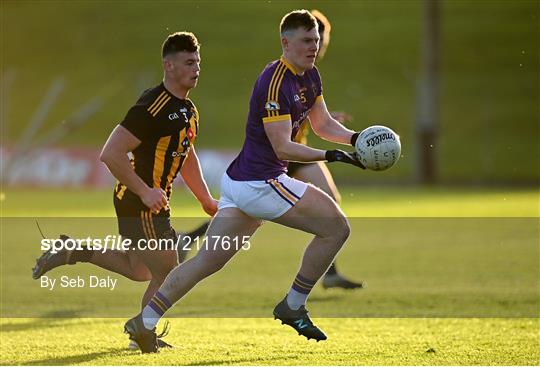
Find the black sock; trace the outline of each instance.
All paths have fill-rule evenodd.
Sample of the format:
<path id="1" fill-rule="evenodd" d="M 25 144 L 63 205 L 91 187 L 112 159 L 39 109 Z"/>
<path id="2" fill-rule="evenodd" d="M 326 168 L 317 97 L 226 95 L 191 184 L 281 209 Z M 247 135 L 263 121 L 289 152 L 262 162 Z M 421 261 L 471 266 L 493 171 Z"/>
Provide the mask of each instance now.
<path id="1" fill-rule="evenodd" d="M 335 262 L 333 263 L 332 263 L 328 270 L 327 269 L 326 275 L 333 275 L 337 274 L 337 270 Z"/>

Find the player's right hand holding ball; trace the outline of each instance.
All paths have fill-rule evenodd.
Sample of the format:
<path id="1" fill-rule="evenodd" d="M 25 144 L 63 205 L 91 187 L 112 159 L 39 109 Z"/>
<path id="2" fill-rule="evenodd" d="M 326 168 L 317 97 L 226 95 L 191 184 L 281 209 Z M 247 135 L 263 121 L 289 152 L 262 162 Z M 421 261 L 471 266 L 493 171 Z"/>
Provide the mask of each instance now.
<path id="1" fill-rule="evenodd" d="M 363 169 L 367 169 L 359 160 L 356 152 L 347 152 L 337 149 L 333 150 L 326 151 L 325 159 L 329 162 L 342 162 L 354 165 Z M 351 144 L 354 148 L 359 135 L 358 131 L 352 135 L 351 140 Z"/>
<path id="2" fill-rule="evenodd" d="M 335 150 L 330 150 L 326 151 L 325 157 L 328 162 L 342 162 L 354 165 L 363 169 L 365 169 L 364 165 L 359 161 L 357 157 L 356 152 L 346 152 L 342 150 L 337 149 Z"/>

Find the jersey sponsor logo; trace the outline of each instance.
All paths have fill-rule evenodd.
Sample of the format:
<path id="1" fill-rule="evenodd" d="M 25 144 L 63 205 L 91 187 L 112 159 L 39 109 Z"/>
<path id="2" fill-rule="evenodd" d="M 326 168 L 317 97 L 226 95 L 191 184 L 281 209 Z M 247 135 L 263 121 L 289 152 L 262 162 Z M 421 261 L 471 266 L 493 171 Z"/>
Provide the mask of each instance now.
<path id="1" fill-rule="evenodd" d="M 309 110 L 305 111 L 303 111 L 300 115 L 299 119 L 293 121 L 292 126 L 293 129 L 300 127 L 300 126 L 307 118 L 311 110 L 310 108 Z"/>
<path id="2" fill-rule="evenodd" d="M 181 144 L 184 149 L 185 152 L 190 146 L 190 142 L 187 136 L 186 136 L 181 143 Z"/>
<path id="3" fill-rule="evenodd" d="M 280 109 L 280 106 L 278 102 L 274 101 L 268 101 L 265 106 L 265 109 L 269 111 L 276 111 Z"/>
<path id="4" fill-rule="evenodd" d="M 172 155 L 173 158 L 178 157 L 183 157 L 187 155 L 189 153 L 190 147 L 187 147 L 185 151 L 173 151 L 171 155 Z"/>
<path id="5" fill-rule="evenodd" d="M 169 120 L 179 119 L 180 117 L 176 112 L 168 115 Z"/>

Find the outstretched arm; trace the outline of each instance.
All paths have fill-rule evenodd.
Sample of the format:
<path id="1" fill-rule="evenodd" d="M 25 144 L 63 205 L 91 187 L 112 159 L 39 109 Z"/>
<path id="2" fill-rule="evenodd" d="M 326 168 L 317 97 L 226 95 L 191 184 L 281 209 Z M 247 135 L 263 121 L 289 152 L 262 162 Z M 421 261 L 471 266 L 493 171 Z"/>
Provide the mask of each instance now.
<path id="1" fill-rule="evenodd" d="M 286 119 L 281 121 L 269 122 L 264 123 L 265 132 L 270 141 L 278 159 L 282 160 L 304 162 L 312 162 L 325 160 L 325 150 L 316 149 L 291 141 L 292 125 L 290 118 Z"/>
<path id="2" fill-rule="evenodd" d="M 349 153 L 339 150 L 330 150 L 326 151 L 309 147 L 305 145 L 291 141 L 292 128 L 290 118 L 282 121 L 268 122 L 264 124 L 265 131 L 279 160 L 306 162 L 324 161 L 333 162 L 342 162 L 352 164 L 364 168 L 354 154 Z"/>
<path id="3" fill-rule="evenodd" d="M 309 117 L 313 131 L 319 136 L 324 139 L 332 142 L 350 145 L 352 145 L 352 138 L 355 133 L 355 131 L 349 129 L 342 125 L 340 122 L 333 118 L 328 110 L 323 98 L 319 98 L 310 111 Z"/>
<path id="4" fill-rule="evenodd" d="M 183 180 L 200 203 L 206 213 L 212 216 L 217 212 L 217 201 L 212 196 L 204 179 L 197 154 L 196 153 L 194 146 L 192 146 L 181 169 L 181 173 Z"/>

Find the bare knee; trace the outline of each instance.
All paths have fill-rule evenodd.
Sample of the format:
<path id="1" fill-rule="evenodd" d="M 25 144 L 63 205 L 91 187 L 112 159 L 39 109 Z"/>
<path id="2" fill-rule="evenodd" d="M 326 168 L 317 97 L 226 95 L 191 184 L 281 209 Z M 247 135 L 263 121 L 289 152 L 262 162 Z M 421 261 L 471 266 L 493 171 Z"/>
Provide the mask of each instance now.
<path id="1" fill-rule="evenodd" d="M 344 216 L 340 216 L 336 219 L 334 228 L 332 232 L 332 237 L 334 237 L 336 241 L 337 244 L 341 247 L 346 241 L 350 235 L 351 231 L 350 225 L 346 217 Z"/>
<path id="2" fill-rule="evenodd" d="M 131 280 L 135 281 L 140 282 L 148 281 L 152 279 L 152 274 L 150 270 L 145 263 L 141 261 L 134 260 L 130 262 L 129 271 L 125 276 Z"/>
<path id="3" fill-rule="evenodd" d="M 148 269 L 140 267 L 135 269 L 129 274 L 128 278 L 131 280 L 141 282 L 148 281 L 152 279 L 152 275 Z"/>
<path id="4" fill-rule="evenodd" d="M 348 239 L 351 233 L 351 229 L 350 224 L 346 217 L 343 217 L 342 219 L 342 223 L 340 231 L 341 235 L 341 240 L 342 238 L 343 243 Z"/>

